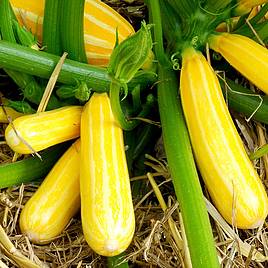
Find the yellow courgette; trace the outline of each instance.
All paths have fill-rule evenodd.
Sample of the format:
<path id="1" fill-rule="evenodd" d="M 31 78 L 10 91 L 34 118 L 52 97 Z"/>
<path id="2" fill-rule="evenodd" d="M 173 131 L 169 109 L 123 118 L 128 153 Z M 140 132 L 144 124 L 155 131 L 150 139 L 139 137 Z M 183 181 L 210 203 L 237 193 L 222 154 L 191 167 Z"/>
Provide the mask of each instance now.
<path id="1" fill-rule="evenodd" d="M 129 176 L 128 171 L 124 147 L 122 130 L 114 119 L 112 112 L 108 95 L 105 93 L 99 94 L 95 92 L 83 109 L 81 120 L 81 158 L 80 181 L 81 203 L 81 211 L 83 231 L 86 240 L 90 247 L 100 255 L 109 256 L 117 255 L 125 250 L 129 245 L 133 237 L 135 226 L 134 212 L 131 193 Z"/>
<path id="2" fill-rule="evenodd" d="M 184 50 L 181 74 L 181 83 L 180 87 L 182 104 L 196 160 L 203 179 L 211 197 L 218 210 L 229 223 L 233 224 L 239 228 L 255 228 L 263 224 L 268 212 L 268 199 L 263 185 L 257 173 L 249 159 L 242 142 L 226 106 L 218 80 L 213 70 L 206 60 L 204 56 L 193 48 L 190 47 Z"/>
<path id="3" fill-rule="evenodd" d="M 80 185 L 79 181 L 80 165 L 80 140 L 78 139 L 64 154 L 55 165 L 37 190 L 22 209 L 19 221 L 21 231 L 34 243 L 43 244 L 47 243 L 61 233 L 70 220 L 78 211 L 80 207 L 80 193 L 79 189 Z"/>
<path id="4" fill-rule="evenodd" d="M 267 0 L 237 0 L 237 6 L 235 8 L 235 14 L 241 15 L 249 13 L 253 8 L 257 6 L 268 2 Z"/>
<path id="5" fill-rule="evenodd" d="M 59 143 L 76 138 L 80 135 L 80 123 L 82 108 L 81 106 L 65 106 L 57 109 L 19 117 L 9 124 L 5 131 L 5 138 L 7 143 L 13 151 L 23 154 L 28 154 L 33 153 L 33 150 L 38 152 L 39 151 Z"/>
<path id="6" fill-rule="evenodd" d="M 113 9 L 101 1 L 99 0 L 86 0 L 84 10 L 84 33 L 85 47 L 88 60 L 88 63 L 103 66 L 107 66 L 109 61 L 110 55 L 114 47 L 116 39 L 116 30 L 118 30 L 119 43 L 130 35 L 134 33 L 133 27 L 118 13 Z M 42 27 L 45 0 L 27 0 L 23 1 L 19 0 L 10 0 L 11 4 L 19 22 L 25 26 L 29 30 L 38 37 L 40 43 L 42 40 Z"/>
<path id="7" fill-rule="evenodd" d="M 267 94 L 268 94 L 268 82 L 267 78 L 268 68 L 268 50 L 264 47 L 253 40 L 247 37 L 241 35 L 228 33 L 220 33 L 222 34 L 212 35 L 209 39 L 209 46 L 215 51 L 220 53 L 231 65 L 254 84 Z"/>

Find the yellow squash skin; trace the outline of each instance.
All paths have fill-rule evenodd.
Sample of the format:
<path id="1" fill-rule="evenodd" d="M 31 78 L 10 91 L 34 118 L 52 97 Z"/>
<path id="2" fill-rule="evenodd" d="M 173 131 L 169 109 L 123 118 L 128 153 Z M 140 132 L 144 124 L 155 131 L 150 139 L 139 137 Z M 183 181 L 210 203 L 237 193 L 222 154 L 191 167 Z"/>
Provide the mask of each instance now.
<path id="1" fill-rule="evenodd" d="M 37 113 L 36 114 L 26 115 L 17 118 L 10 124 L 9 124 L 5 131 L 5 138 L 7 143 L 13 151 L 22 154 L 28 154 L 33 153 L 32 148 L 37 152 L 44 149 L 59 143 L 76 138 L 80 135 L 80 123 L 82 108 L 81 106 L 66 106 L 54 110 Z M 27 146 L 25 142 L 32 147 Z"/>
<path id="2" fill-rule="evenodd" d="M 10 107 L 5 106 L 1 106 L 0 109 L 0 123 L 9 123 L 9 119 L 12 120 L 13 120 L 18 117 L 22 116 L 23 114 L 18 112 L 12 108 Z"/>
<path id="3" fill-rule="evenodd" d="M 267 0 L 238 0 L 237 3 L 237 5 L 235 9 L 235 14 L 241 15 L 249 13 L 252 9 L 253 8 L 257 6 L 268 2 Z"/>
<path id="4" fill-rule="evenodd" d="M 110 55 L 114 47 L 116 39 L 116 28 L 118 31 L 119 43 L 130 35 L 134 33 L 133 27 L 118 13 L 113 9 L 101 1 L 99 0 L 86 0 L 84 10 L 84 33 L 85 47 L 89 65 L 90 64 L 101 66 L 107 66 L 109 61 Z M 42 38 L 42 28 L 45 0 L 9 0 L 19 21 L 22 24 L 34 34 L 37 35 L 39 41 L 41 42 Z"/>
<path id="5" fill-rule="evenodd" d="M 81 120 L 81 158 L 80 181 L 81 205 L 81 212 L 83 231 L 86 240 L 90 247 L 96 252 L 101 255 L 108 256 L 114 256 L 119 254 L 125 250 L 131 242 L 134 233 L 135 225 L 134 211 L 133 207 L 129 177 L 124 148 L 122 129 L 118 125 L 115 120 L 111 110 L 109 96 L 105 93 L 99 94 L 95 92 L 83 109 Z"/>
<path id="6" fill-rule="evenodd" d="M 268 50 L 264 47 L 247 37 L 236 34 L 224 33 L 217 35 L 212 35 L 209 40 L 209 46 L 214 50 L 219 53 L 236 69 L 260 89 L 268 95 L 268 81 L 267 77 L 268 69 Z"/>
<path id="7" fill-rule="evenodd" d="M 224 218 L 231 224 L 243 229 L 249 229 L 259 227 L 264 221 L 268 212 L 268 199 L 263 185 L 260 179 L 248 157 L 241 140 L 226 106 L 218 80 L 213 70 L 201 53 L 190 47 L 184 50 L 181 74 L 181 83 L 180 87 L 182 104 L 197 164 L 210 195 L 215 205 Z"/>
<path id="8" fill-rule="evenodd" d="M 39 244 L 45 244 L 60 234 L 73 216 L 79 211 L 80 205 L 80 185 L 79 181 L 80 165 L 80 140 L 77 140 L 64 154 L 55 165 L 37 190 L 22 209 L 19 221 L 21 231 L 33 242 Z"/>

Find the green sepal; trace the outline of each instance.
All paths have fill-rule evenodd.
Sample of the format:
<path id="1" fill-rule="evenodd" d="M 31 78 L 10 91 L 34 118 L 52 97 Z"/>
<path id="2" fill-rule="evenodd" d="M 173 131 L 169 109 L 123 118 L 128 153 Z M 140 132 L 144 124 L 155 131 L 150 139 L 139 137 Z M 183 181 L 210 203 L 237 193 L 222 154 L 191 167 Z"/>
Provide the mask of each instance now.
<path id="1" fill-rule="evenodd" d="M 75 92 L 75 98 L 83 102 L 85 102 L 89 100 L 91 93 L 91 89 L 88 88 L 86 83 L 82 81 L 78 87 Z"/>
<path id="2" fill-rule="evenodd" d="M 121 83 L 124 84 L 128 83 L 135 75 L 138 70 L 143 66 L 149 56 L 151 52 L 152 46 L 152 41 L 150 29 L 151 25 L 146 25 L 146 23 L 142 21 L 141 28 L 137 32 L 129 37 L 123 41 L 117 46 L 114 49 L 110 58 L 110 62 L 107 68 L 108 74 Z"/>

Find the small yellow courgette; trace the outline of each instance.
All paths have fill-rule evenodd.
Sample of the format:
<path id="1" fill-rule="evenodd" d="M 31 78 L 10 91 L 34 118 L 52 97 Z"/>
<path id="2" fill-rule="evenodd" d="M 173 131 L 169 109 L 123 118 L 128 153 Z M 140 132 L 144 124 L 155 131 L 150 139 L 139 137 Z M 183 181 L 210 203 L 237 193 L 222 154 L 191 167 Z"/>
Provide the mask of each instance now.
<path id="1" fill-rule="evenodd" d="M 5 106 L 1 106 L 0 109 L 0 123 L 7 123 L 11 122 L 8 120 L 13 120 L 18 117 L 22 116 L 23 114 L 18 112 L 12 108 L 10 107 Z"/>
<path id="2" fill-rule="evenodd" d="M 235 8 L 234 13 L 238 15 L 241 15 L 249 13 L 253 8 L 257 6 L 268 2 L 267 0 L 237 0 L 237 6 Z"/>
<path id="3" fill-rule="evenodd" d="M 100 255 L 109 256 L 117 255 L 124 251 L 130 244 L 134 233 L 135 225 L 134 211 L 133 207 L 129 177 L 124 147 L 122 130 L 116 122 L 112 113 L 109 96 L 105 93 L 99 94 L 95 92 L 83 109 L 81 120 L 81 158 L 80 181 L 81 205 L 81 211 L 83 231 L 85 238 L 90 247 Z"/>
<path id="4" fill-rule="evenodd" d="M 109 61 L 110 55 L 114 47 L 116 39 L 116 30 L 118 30 L 119 43 L 130 35 L 134 33 L 134 30 L 130 23 L 112 8 L 99 0 L 86 0 L 84 8 L 84 33 L 85 47 L 89 65 L 90 64 L 102 66 L 107 66 Z M 19 0 L 10 0 L 11 4 L 19 22 L 34 34 L 36 34 L 40 43 L 42 39 L 42 28 L 45 0 L 27 0 L 23 1 Z"/>
<path id="5" fill-rule="evenodd" d="M 5 138 L 7 143 L 13 151 L 23 154 L 28 154 L 33 153 L 32 149 L 37 152 L 56 144 L 76 138 L 80 135 L 80 123 L 82 108 L 81 106 L 67 106 L 53 110 L 37 113 L 36 114 L 26 115 L 16 118 L 13 122 L 9 124 L 5 131 Z"/>
<path id="6" fill-rule="evenodd" d="M 37 190 L 27 202 L 21 212 L 19 222 L 21 231 L 33 242 L 39 244 L 45 244 L 60 234 L 73 216 L 79 211 L 80 205 L 79 175 L 80 171 L 80 140 L 78 139 L 63 155 L 54 166 L 50 172 Z"/>
<path id="7" fill-rule="evenodd" d="M 268 68 L 268 50 L 264 47 L 253 40 L 247 37 L 241 35 L 228 33 L 220 33 L 222 34 L 212 35 L 209 39 L 209 46 L 214 50 L 219 53 L 237 70 L 254 84 L 261 90 L 268 94 L 268 82 L 267 78 Z"/>
<path id="8" fill-rule="evenodd" d="M 204 56 L 193 48 L 189 47 L 184 50 L 182 55 L 183 59 L 181 74 L 181 83 L 180 88 L 182 104 L 197 164 L 210 195 L 215 205 L 224 218 L 230 223 L 238 227 L 247 229 L 259 227 L 264 221 L 268 212 L 268 199 L 263 185 L 257 173 L 249 159 L 241 139 L 236 129 L 228 110 L 223 97 L 219 82 L 213 70 L 206 60 Z"/>

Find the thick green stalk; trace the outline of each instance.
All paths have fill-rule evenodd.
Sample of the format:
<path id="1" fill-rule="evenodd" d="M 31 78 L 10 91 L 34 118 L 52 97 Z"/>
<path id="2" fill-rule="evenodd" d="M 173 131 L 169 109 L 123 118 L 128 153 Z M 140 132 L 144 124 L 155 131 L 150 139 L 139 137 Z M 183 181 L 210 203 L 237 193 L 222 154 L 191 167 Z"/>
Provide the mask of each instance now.
<path id="1" fill-rule="evenodd" d="M 154 52 L 157 57 L 158 62 L 161 62 L 164 66 L 165 64 L 169 65 L 170 63 L 168 59 L 165 54 L 164 52 L 163 54 L 164 48 L 163 35 L 158 35 L 157 38 L 157 42 L 154 46 Z M 160 10 L 162 10 L 156 6 L 153 10 L 153 8 L 149 8 L 149 13 L 150 21 L 154 22 L 161 18 L 161 14 Z M 156 33 L 162 32 L 162 24 L 161 22 L 159 23 L 154 23 L 153 34 Z M 150 0 L 146 0 L 146 4 L 147 2 L 149 6 L 152 7 L 152 5 L 160 5 L 158 2 L 158 0 L 154 3 Z M 156 39 L 155 37 L 154 35 L 154 39 Z"/>
<path id="2" fill-rule="evenodd" d="M 190 142 L 188 131 L 185 123 L 178 93 L 179 86 L 177 77 L 175 73 L 160 62 L 158 71 L 159 77 L 159 82 L 157 85 L 158 103 L 162 128 L 163 138 L 168 164 L 177 198 L 179 202 L 191 259 L 192 268 L 214 268 L 219 267 L 219 263 L 214 242 L 210 223 L 204 200 L 203 195 L 196 168 Z M 161 17 L 156 16 L 152 16 L 154 24 L 160 24 L 159 31 L 154 31 L 156 47 L 159 43 L 162 35 L 161 24 Z M 148 3 L 152 14 L 159 8 L 159 4 L 158 0 L 150 0 Z M 164 50 L 158 49 L 159 53 L 164 54 Z M 159 58 L 157 52 L 155 57 Z M 161 59 L 164 56 L 160 55 Z"/>
<path id="3" fill-rule="evenodd" d="M 178 90 L 179 86 L 177 82 L 177 78 L 172 70 L 168 70 L 160 65 L 159 69 L 158 98 L 158 102 L 163 135 L 164 146 L 171 175 L 176 195 L 179 202 L 186 234 L 188 244 L 193 268 L 219 267 L 217 256 L 210 223 L 203 196 L 192 152 L 188 133 L 178 95 Z"/>
<path id="4" fill-rule="evenodd" d="M 42 45 L 44 48 L 46 52 L 51 53 L 57 55 L 61 55 L 62 53 L 61 43 L 60 32 L 60 9 L 62 0 L 46 0 L 45 3 L 44 15 L 43 24 L 43 38 Z"/>
<path id="5" fill-rule="evenodd" d="M 60 58 L 61 57 L 41 51 L 36 51 L 26 47 L 1 40 L 0 41 L 0 67 L 10 69 L 48 79 L 53 71 Z M 67 59 L 66 59 L 62 67 L 58 78 L 58 82 L 71 85 L 77 85 L 77 81 L 85 81 L 88 87 L 93 89 L 98 92 L 105 92 L 109 91 L 111 79 L 107 73 L 105 68 L 98 67 L 83 63 Z M 149 72 L 139 72 L 137 76 L 132 79 L 127 85 L 130 89 L 139 84 L 143 89 L 152 84 L 156 81 L 156 77 L 155 73 Z"/>
<path id="6" fill-rule="evenodd" d="M 84 45 L 84 4 L 85 0 L 63 0 L 62 6 L 65 8 L 61 8 L 60 16 L 61 38 L 63 51 L 68 52 L 68 58 L 74 60 L 81 62 L 87 63 L 87 58 Z"/>
<path id="7" fill-rule="evenodd" d="M 180 50 L 179 46 L 182 44 L 182 40 L 181 23 L 180 18 L 178 15 L 166 0 L 160 0 L 159 2 L 160 4 L 161 16 L 163 28 L 163 33 L 169 45 L 169 49 L 173 51 L 178 51 Z"/>
<path id="8" fill-rule="evenodd" d="M 65 143 L 50 148 L 40 153 L 42 160 L 41 160 L 36 156 L 27 158 L 13 163 L 1 164 L 0 167 L 0 189 L 25 183 L 32 182 L 36 180 L 41 179 L 48 173 L 56 162 L 64 152 L 67 148 L 67 144 Z"/>

